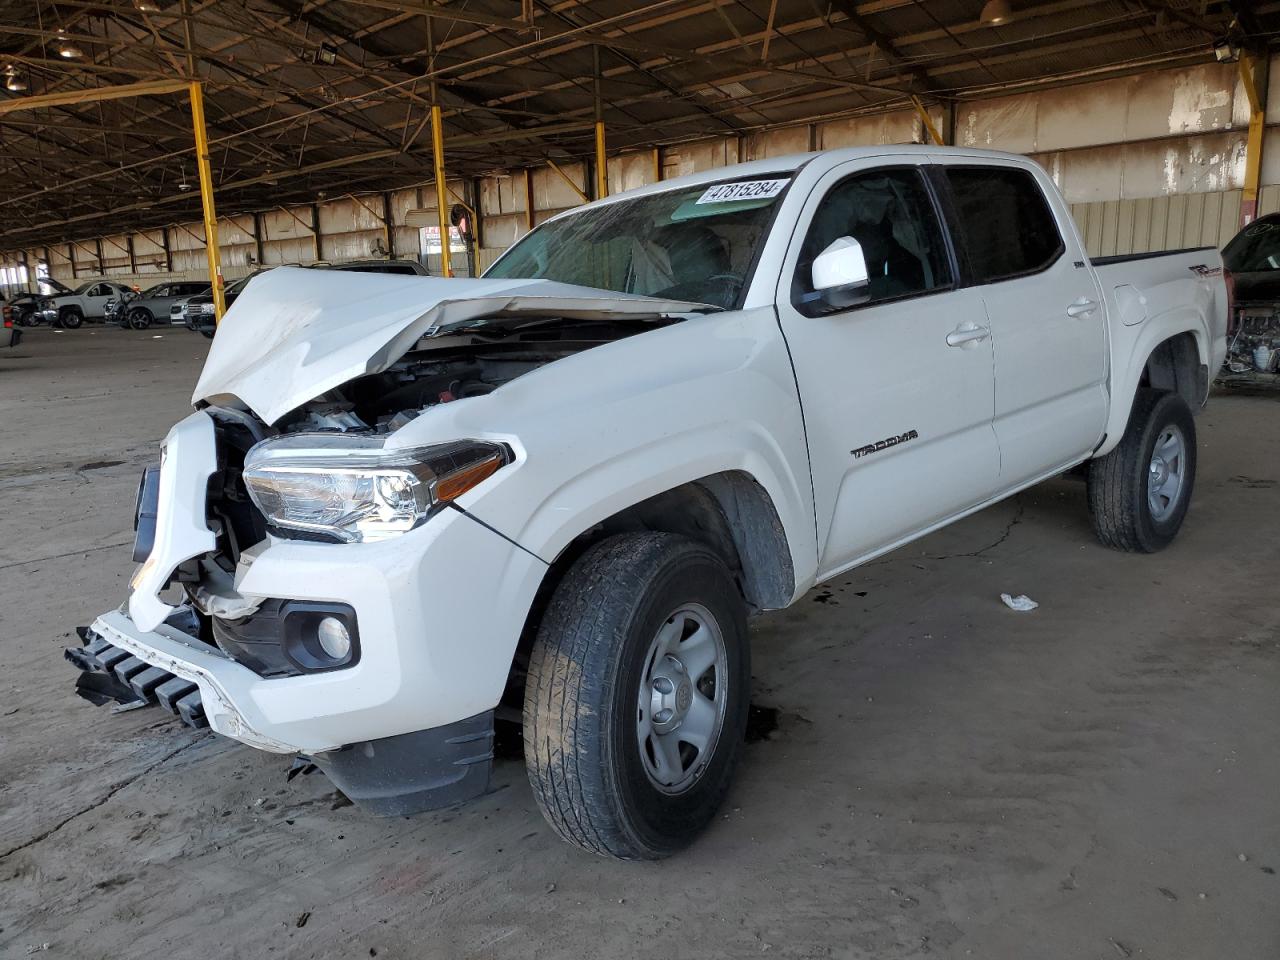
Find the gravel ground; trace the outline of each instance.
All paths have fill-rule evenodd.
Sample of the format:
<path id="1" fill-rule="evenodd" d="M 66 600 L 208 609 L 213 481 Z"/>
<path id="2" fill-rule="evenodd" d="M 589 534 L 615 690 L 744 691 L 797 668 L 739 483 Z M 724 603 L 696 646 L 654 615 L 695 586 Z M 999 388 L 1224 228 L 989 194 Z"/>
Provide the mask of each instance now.
<path id="1" fill-rule="evenodd" d="M 396 820 L 374 820 L 344 802 L 320 774 L 285 782 L 288 760 L 184 728 L 156 708 L 113 714 L 73 696 L 74 670 L 61 659 L 76 626 L 122 601 L 128 576 L 131 509 L 138 473 L 171 423 L 181 417 L 208 343 L 181 329 L 133 332 L 91 327 L 59 334 L 41 327 L 0 358 L 0 645 L 6 669 L 0 680 L 0 956 L 291 958 L 703 957 L 980 958 L 1275 958 L 1280 952 L 1279 725 L 1280 405 L 1265 397 L 1218 396 L 1200 419 L 1201 473 L 1188 523 L 1173 548 L 1152 558 L 1109 553 L 1093 541 L 1080 482 L 1050 482 L 817 589 L 792 608 L 752 624 L 757 730 L 720 820 L 685 854 L 659 864 L 625 865 L 590 857 L 556 840 L 534 806 L 516 747 L 497 764 L 494 793 L 456 811 Z M 1041 608 L 1018 614 L 1000 604 L 1001 592 L 1030 594 Z"/>

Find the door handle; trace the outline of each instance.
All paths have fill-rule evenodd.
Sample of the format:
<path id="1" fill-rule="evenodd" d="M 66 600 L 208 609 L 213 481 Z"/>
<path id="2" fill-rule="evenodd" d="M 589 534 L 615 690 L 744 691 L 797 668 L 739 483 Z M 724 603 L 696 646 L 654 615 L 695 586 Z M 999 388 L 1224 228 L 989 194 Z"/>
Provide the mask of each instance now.
<path id="1" fill-rule="evenodd" d="M 1098 306 L 1097 302 L 1087 297 L 1080 297 L 1066 308 L 1067 315 L 1074 318 L 1088 315 L 1094 312 Z"/>
<path id="2" fill-rule="evenodd" d="M 948 346 L 961 347 L 987 339 L 990 335 L 990 328 L 972 325 L 958 327 L 946 335 L 946 342 Z"/>

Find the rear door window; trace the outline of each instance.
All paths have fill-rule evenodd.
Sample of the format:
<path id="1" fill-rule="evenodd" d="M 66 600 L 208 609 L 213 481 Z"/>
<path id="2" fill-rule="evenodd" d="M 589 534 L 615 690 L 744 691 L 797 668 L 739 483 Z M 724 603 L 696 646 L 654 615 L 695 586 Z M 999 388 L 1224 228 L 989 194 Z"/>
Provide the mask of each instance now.
<path id="1" fill-rule="evenodd" d="M 988 283 L 1036 273 L 1046 269 L 1063 254 L 1065 245 L 1053 214 L 1040 187 L 1030 172 L 1018 168 L 990 166 L 973 167 L 947 166 L 944 171 L 951 188 L 955 210 L 974 282 Z"/>

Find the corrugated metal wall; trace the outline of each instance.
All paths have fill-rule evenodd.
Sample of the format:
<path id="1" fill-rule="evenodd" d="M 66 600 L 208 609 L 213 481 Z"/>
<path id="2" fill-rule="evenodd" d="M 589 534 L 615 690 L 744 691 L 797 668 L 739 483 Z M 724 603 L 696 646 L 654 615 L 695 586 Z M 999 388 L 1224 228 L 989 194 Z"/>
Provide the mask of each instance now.
<path id="1" fill-rule="evenodd" d="M 1234 65 L 1209 64 L 959 104 L 955 112 L 956 143 L 1028 154 L 1044 165 L 1066 196 L 1092 255 L 1101 255 L 1223 243 L 1236 231 L 1244 172 L 1248 103 Z M 260 238 L 254 235 L 254 215 L 220 220 L 219 235 L 225 276 L 231 280 L 263 265 L 359 259 L 386 253 L 417 259 L 437 274 L 440 256 L 424 252 L 436 233 L 435 190 L 427 184 L 390 194 L 391 226 L 382 223 L 383 194 L 320 200 L 315 204 L 259 212 Z M 858 145 L 926 142 L 926 131 L 914 111 L 840 119 L 624 153 L 608 159 L 610 193 L 690 173 L 791 153 Z M 580 203 L 592 187 L 588 164 L 566 163 L 486 177 L 478 182 L 474 202 L 468 185 L 450 180 L 451 201 L 473 202 L 480 208 L 481 270 L 533 225 Z M 69 284 L 104 272 L 144 284 L 170 278 L 206 278 L 202 224 L 186 222 L 167 228 L 172 271 L 167 270 L 163 230 L 132 235 L 136 273 L 130 273 L 129 237 L 113 236 L 49 248 L 51 274 Z M 1261 213 L 1277 210 L 1280 200 L 1280 57 L 1276 57 L 1270 72 L 1269 110 L 1262 171 Z M 465 275 L 466 257 L 455 244 L 454 271 Z M 25 251 L 32 266 L 44 253 L 42 248 Z"/>

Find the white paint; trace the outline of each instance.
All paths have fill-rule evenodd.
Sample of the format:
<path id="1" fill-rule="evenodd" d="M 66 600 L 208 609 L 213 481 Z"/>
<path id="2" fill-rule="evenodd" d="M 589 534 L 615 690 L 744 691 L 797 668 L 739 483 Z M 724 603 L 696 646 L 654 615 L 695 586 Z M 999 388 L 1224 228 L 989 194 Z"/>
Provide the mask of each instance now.
<path id="1" fill-rule="evenodd" d="M 952 148 L 847 149 L 745 165 L 746 176 L 794 172 L 746 293 L 744 309 L 697 315 L 542 366 L 488 394 L 432 407 L 387 438 L 388 445 L 409 448 L 463 438 L 501 440 L 512 448 L 515 460 L 459 499 L 459 506 L 396 538 L 369 544 L 326 544 L 269 539 L 242 559 L 235 583 L 241 595 L 350 603 L 362 636 L 360 663 L 346 670 L 266 681 L 215 651 L 192 647 L 140 606 L 133 621 L 117 611 L 96 621 L 115 643 L 200 685 L 214 730 L 264 749 L 311 752 L 446 724 L 492 708 L 501 696 L 519 635 L 548 565 L 572 540 L 618 511 L 678 485 L 730 470 L 754 477 L 775 506 L 795 575 L 791 603 L 811 586 L 1086 458 L 1105 433 L 1104 453 L 1122 437 L 1137 382 L 1151 348 L 1175 332 L 1192 331 L 1211 370 L 1226 354 L 1223 280 L 1191 268 L 1221 266 L 1216 251 L 1202 251 L 1077 270 L 1083 248 L 1065 203 L 1041 168 L 1025 158 Z M 1044 189 L 1064 236 L 1065 252 L 1051 272 L 814 318 L 796 316 L 789 295 L 804 230 L 831 185 L 859 169 L 952 163 L 1005 165 L 1028 171 Z M 282 271 L 255 296 L 245 293 L 219 333 L 196 395 L 230 391 L 268 417 L 398 358 L 430 324 L 535 310 L 600 317 L 689 307 L 538 281 L 451 281 Z M 162 571 L 202 544 L 203 482 L 212 461 L 209 416 L 197 412 L 170 433 L 167 481 L 174 499 L 162 498 L 157 562 L 144 583 L 152 595 Z M 709 185 L 723 174 L 711 171 L 597 202 L 596 207 L 659 191 Z M 1145 319 L 1127 327 L 1113 291 L 1128 284 L 1145 299 Z M 886 364 L 906 332 L 915 335 L 911 364 Z M 947 344 L 955 325 L 990 335 Z M 855 459 L 851 446 L 874 452 Z"/>

